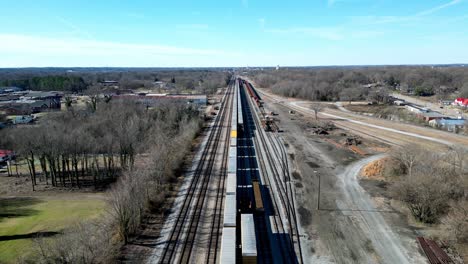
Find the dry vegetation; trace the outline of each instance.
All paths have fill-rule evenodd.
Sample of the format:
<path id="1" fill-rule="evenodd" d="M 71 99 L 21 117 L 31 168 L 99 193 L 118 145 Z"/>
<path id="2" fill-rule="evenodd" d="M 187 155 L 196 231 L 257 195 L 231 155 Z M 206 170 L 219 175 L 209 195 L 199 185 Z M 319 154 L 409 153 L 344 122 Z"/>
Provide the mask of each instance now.
<path id="1" fill-rule="evenodd" d="M 154 88 L 154 81 L 162 81 L 168 83 L 173 92 L 180 92 L 184 91 L 189 92 L 206 93 L 210 94 L 215 92 L 217 88 L 224 87 L 230 78 L 231 74 L 220 69 L 182 69 L 146 68 L 102 68 L 98 69 L 94 68 L 77 68 L 65 73 L 65 69 L 55 68 L 38 68 L 36 69 L 0 69 L 0 86 L 17 86 L 21 88 L 35 90 L 52 90 L 74 92 L 82 92 L 89 88 L 97 86 L 100 81 L 110 80 L 119 82 L 120 89 L 127 90 L 131 90 L 141 88 Z"/>
<path id="2" fill-rule="evenodd" d="M 174 103 L 160 105 L 151 109 L 135 104 L 108 101 L 96 103 L 96 108 L 79 111 L 71 109 L 63 113 L 45 118 L 39 125 L 14 127 L 2 130 L 0 147 L 15 149 L 20 159 L 27 160 L 30 182 L 34 190 L 40 187 L 49 186 L 49 190 L 60 189 L 78 190 L 89 189 L 109 189 L 107 212 L 99 219 L 92 222 L 82 223 L 78 227 L 64 230 L 63 234 L 54 239 L 37 239 L 38 251 L 31 259 L 23 259 L 24 262 L 39 263 L 104 263 L 113 262 L 121 245 L 129 242 L 137 230 L 147 212 L 159 208 L 174 181 L 174 173 L 180 166 L 201 126 L 200 112 L 186 105 Z"/>
<path id="3" fill-rule="evenodd" d="M 269 88 L 274 92 L 284 96 L 301 98 L 311 100 L 331 101 L 340 100 L 344 101 L 368 99 L 374 101 L 381 101 L 383 96 L 389 91 L 399 89 L 413 88 L 416 94 L 425 95 L 436 95 L 441 98 L 449 97 L 456 92 L 461 96 L 468 96 L 468 69 L 464 67 L 447 67 L 411 66 L 394 66 L 392 67 L 355 67 L 301 68 L 287 68 L 278 71 L 269 70 L 254 72 L 251 77 L 260 87 Z M 362 85 L 379 84 L 378 86 L 367 88 Z"/>
<path id="4" fill-rule="evenodd" d="M 394 150 L 386 167 L 384 174 L 391 183 L 390 193 L 393 198 L 402 202 L 407 206 L 415 220 L 427 225 L 432 229 L 439 230 L 437 237 L 450 244 L 463 250 L 468 246 L 468 191 L 468 175 L 466 163 L 468 156 L 467 150 L 463 148 L 452 148 L 441 153 L 433 153 L 416 146 L 411 145 Z"/>

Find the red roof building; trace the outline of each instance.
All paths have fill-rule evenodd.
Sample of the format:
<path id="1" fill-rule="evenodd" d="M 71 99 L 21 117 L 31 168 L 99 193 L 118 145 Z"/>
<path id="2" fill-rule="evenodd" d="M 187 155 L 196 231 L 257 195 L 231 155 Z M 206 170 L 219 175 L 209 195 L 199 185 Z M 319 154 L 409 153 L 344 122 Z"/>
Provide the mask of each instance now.
<path id="1" fill-rule="evenodd" d="M 458 98 L 454 101 L 454 105 L 462 106 L 464 107 L 468 107 L 468 98 Z"/>
<path id="2" fill-rule="evenodd" d="M 10 150 L 1 150 L 0 148 L 0 162 L 2 162 L 10 159 L 14 157 L 14 152 Z"/>

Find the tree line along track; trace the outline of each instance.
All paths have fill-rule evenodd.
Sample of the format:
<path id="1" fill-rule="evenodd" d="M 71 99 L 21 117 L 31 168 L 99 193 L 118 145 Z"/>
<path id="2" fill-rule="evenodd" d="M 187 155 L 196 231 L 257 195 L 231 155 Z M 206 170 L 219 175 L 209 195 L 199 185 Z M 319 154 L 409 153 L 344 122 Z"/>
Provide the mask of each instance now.
<path id="1" fill-rule="evenodd" d="M 182 247 L 178 263 L 188 263 L 191 257 L 196 235 L 202 212 L 212 172 L 214 167 L 220 141 L 222 141 L 221 137 L 223 125 L 230 117 L 232 112 L 233 86 L 231 82 L 222 100 L 220 110 L 209 133 L 207 141 L 190 183 L 166 246 L 160 259 L 160 263 L 172 263 L 176 262 L 178 248 Z M 215 236 L 216 241 L 219 240 L 219 230 L 211 229 L 210 236 Z M 217 189 L 217 198 L 223 195 L 224 186 Z M 227 152 L 223 150 L 223 166 L 225 166 L 224 160 L 227 160 Z M 210 256 L 213 252 L 217 252 L 217 248 L 214 250 L 210 249 Z M 222 206 L 222 202 L 216 204 L 216 206 Z M 225 135 L 229 138 L 228 131 Z M 221 168 L 223 172 L 227 168 Z M 184 229 L 187 224 L 188 226 L 187 230 Z M 215 219 L 214 222 L 221 221 Z M 211 258 L 208 254 L 207 259 Z M 223 182 L 218 185 L 224 184 L 224 179 Z M 224 173 L 221 178 L 225 177 Z M 217 245 L 218 241 L 213 244 Z M 191 203 L 195 203 L 193 207 Z"/>

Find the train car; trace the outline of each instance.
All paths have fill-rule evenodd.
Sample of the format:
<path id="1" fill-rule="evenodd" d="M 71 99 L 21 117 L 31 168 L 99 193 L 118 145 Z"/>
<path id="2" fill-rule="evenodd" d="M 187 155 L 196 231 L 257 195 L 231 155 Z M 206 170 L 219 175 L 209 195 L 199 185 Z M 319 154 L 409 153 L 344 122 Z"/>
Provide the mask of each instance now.
<path id="1" fill-rule="evenodd" d="M 252 182 L 252 186 L 254 195 L 255 205 L 255 210 L 261 212 L 265 211 L 264 210 L 264 208 L 262 196 L 260 184 L 258 180 L 253 180 Z"/>
<path id="2" fill-rule="evenodd" d="M 232 194 L 236 194 L 237 192 L 237 175 L 234 173 L 228 173 L 226 181 L 226 195 Z"/>
<path id="3" fill-rule="evenodd" d="M 242 108 L 241 101 L 241 94 L 240 90 L 239 83 L 236 83 L 237 91 L 237 108 L 238 112 L 237 115 L 238 121 L 237 119 L 238 126 L 238 130 L 240 135 L 242 135 L 244 127 L 243 120 Z"/>
<path id="4" fill-rule="evenodd" d="M 251 264 L 257 263 L 257 253 L 255 229 L 254 219 L 253 214 L 241 214 L 241 233 L 242 259 L 242 263 L 253 263 Z"/>
<path id="5" fill-rule="evenodd" d="M 236 194 L 226 194 L 225 198 L 225 202 L 223 214 L 224 215 L 223 226 L 226 227 L 236 227 L 237 225 L 237 220 L 236 222 L 237 216 L 237 198 Z"/>
<path id="6" fill-rule="evenodd" d="M 237 98 L 236 94 L 237 90 L 238 90 L 236 85 L 235 85 L 233 94 L 234 93 L 232 105 L 231 127 L 230 140 L 230 147 L 237 146 L 237 136 L 238 138 L 237 129 L 238 118 L 237 103 Z"/>
<path id="7" fill-rule="evenodd" d="M 222 233 L 221 245 L 220 256 L 220 262 L 218 263 L 225 264 L 236 264 L 236 253 L 237 249 L 236 244 L 236 228 L 234 227 L 224 227 Z"/>
<path id="8" fill-rule="evenodd" d="M 238 173 L 237 172 L 237 157 L 235 156 L 231 157 L 229 157 L 228 160 L 228 174 Z"/>

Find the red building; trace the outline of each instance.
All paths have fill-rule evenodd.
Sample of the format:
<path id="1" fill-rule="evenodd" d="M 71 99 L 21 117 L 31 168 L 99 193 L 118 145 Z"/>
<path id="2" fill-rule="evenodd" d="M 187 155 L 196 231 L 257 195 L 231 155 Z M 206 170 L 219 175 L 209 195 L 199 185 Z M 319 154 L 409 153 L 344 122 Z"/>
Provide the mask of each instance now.
<path id="1" fill-rule="evenodd" d="M 9 150 L 1 150 L 0 148 L 0 162 L 2 162 L 13 159 L 14 157 L 15 156 L 13 151 Z"/>
<path id="2" fill-rule="evenodd" d="M 468 98 L 457 98 L 454 102 L 453 104 L 458 106 L 467 107 L 468 107 Z"/>

